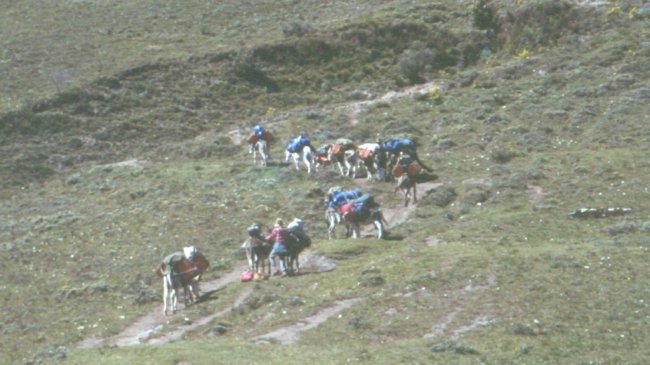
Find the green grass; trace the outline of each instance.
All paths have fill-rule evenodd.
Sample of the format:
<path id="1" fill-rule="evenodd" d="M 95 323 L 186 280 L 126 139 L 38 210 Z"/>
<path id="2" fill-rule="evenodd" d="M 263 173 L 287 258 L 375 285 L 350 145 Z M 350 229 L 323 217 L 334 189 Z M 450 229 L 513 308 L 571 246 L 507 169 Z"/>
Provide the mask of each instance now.
<path id="1" fill-rule="evenodd" d="M 359 244 L 348 241 L 353 247 L 327 247 L 323 253 L 334 255 L 365 247 L 373 250 L 338 262 L 341 266 L 331 273 L 275 282 L 266 282 L 255 290 L 258 296 L 276 293 L 276 300 L 246 313 L 246 317 L 232 316 L 226 321 L 234 325 L 227 334 L 214 338 L 154 347 L 137 347 L 118 350 L 100 349 L 102 365 L 119 362 L 190 361 L 197 364 L 226 363 L 235 359 L 249 363 L 263 357 L 272 363 L 284 361 L 311 361 L 318 364 L 345 361 L 351 357 L 363 361 L 394 359 L 398 363 L 414 363 L 434 360 L 458 364 L 471 363 L 480 359 L 489 363 L 544 363 L 548 361 L 591 361 L 641 363 L 644 356 L 643 339 L 647 338 L 643 281 L 636 279 L 644 276 L 643 254 L 648 248 L 583 245 L 512 248 L 491 246 L 459 245 L 431 248 L 419 247 L 417 254 L 408 254 L 406 246 L 366 242 Z M 324 324 L 316 331 L 307 331 L 296 346 L 254 346 L 248 341 L 253 335 L 306 316 L 320 306 L 345 297 L 367 297 L 364 301 Z M 82 363 L 98 353 L 96 349 L 75 353 L 66 363 Z M 434 339 L 421 338 L 442 322 L 448 326 L 441 337 Z M 470 326 L 478 320 L 484 320 L 472 330 L 454 337 L 452 330 Z M 264 315 L 272 318 L 262 326 L 244 320 Z M 291 298 L 300 297 L 299 306 L 289 304 Z M 223 359 L 218 353 L 231 350 L 231 356 Z M 375 276 L 383 278 L 383 284 L 376 284 Z M 634 277 L 625 270 L 634 267 Z M 478 354 L 465 354 L 469 348 Z"/>
<path id="2" fill-rule="evenodd" d="M 44 4 L 37 1 L 25 1 L 10 4 L 1 17 L 4 37 L 0 66 L 10 76 L 3 81 L 1 111 L 9 110 L 75 86 L 83 85 L 101 76 L 109 76 L 126 69 L 163 60 L 200 56 L 276 41 L 283 39 L 283 28 L 294 22 L 303 22 L 318 31 L 339 26 L 362 13 L 371 18 L 388 4 L 400 2 L 389 1 L 361 8 L 354 2 L 329 1 L 321 2 L 317 6 L 289 1 L 259 1 L 243 6 L 237 1 L 187 1 L 182 3 L 126 0 L 113 3 L 98 1 L 65 1 Z"/>
<path id="3" fill-rule="evenodd" d="M 6 266 L 0 298 L 5 315 L 0 322 L 0 363 L 141 364 L 294 363 L 600 364 L 643 364 L 648 354 L 647 268 L 648 232 L 648 136 L 646 22 L 623 5 L 622 17 L 597 8 L 553 13 L 552 2 L 495 2 L 496 12 L 516 14 L 494 39 L 472 27 L 470 3 L 444 2 L 392 2 L 255 2 L 245 6 L 238 2 L 101 2 L 13 3 L 0 16 L 3 34 L 0 70 L 9 70 L 0 90 L 0 182 L 0 257 Z M 278 139 L 271 149 L 276 160 L 283 157 L 284 143 L 304 129 L 318 144 L 347 135 L 360 143 L 394 135 L 413 135 L 444 188 L 419 194 L 420 203 L 408 221 L 390 229 L 391 240 L 327 240 L 322 198 L 330 185 L 355 186 L 329 170 L 311 177 L 281 165 L 253 169 L 244 147 L 232 144 L 230 138 L 237 129 L 245 138 L 251 126 L 264 118 Z M 160 284 L 152 271 L 165 255 L 188 243 L 201 247 L 213 265 L 206 278 L 215 278 L 245 263 L 239 248 L 252 221 L 268 225 L 277 217 L 303 217 L 314 240 L 312 251 L 336 261 L 335 271 L 248 284 L 233 283 L 182 314 L 194 319 L 229 308 L 245 287 L 255 287 L 252 296 L 235 311 L 185 336 L 182 341 L 164 345 L 74 350 L 81 339 L 114 335 L 145 313 L 160 309 Z M 365 91 L 376 97 L 411 86 L 401 67 L 424 47 L 459 61 L 439 69 L 440 62 L 421 68 L 419 76 L 447 86 L 437 93 L 382 101 L 360 111 L 353 127 L 345 105 L 359 100 Z M 340 300 L 365 299 L 314 329 L 302 333 L 296 346 L 253 345 L 250 338 L 301 321 Z M 631 215 L 598 219 L 571 219 L 568 214 L 582 207 L 632 207 Z M 369 189 L 388 210 L 402 205 L 391 184 L 373 183 Z M 303 37 L 284 35 L 282 28 L 295 20 L 314 27 Z M 70 71 L 70 87 L 51 79 L 65 70 Z M 139 161 L 135 166 L 110 166 L 133 158 Z M 16 13 L 42 21 L 19 22 Z M 183 326 L 179 315 L 165 326 Z M 259 81 L 240 70 L 263 76 Z"/>

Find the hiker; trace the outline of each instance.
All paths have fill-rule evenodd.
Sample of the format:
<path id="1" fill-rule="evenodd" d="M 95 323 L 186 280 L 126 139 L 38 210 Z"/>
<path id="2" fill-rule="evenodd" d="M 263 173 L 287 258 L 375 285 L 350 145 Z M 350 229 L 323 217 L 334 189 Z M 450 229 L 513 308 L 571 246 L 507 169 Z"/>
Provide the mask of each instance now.
<path id="1" fill-rule="evenodd" d="M 276 268 L 275 261 L 275 256 L 279 257 L 281 272 L 282 276 L 287 276 L 286 265 L 286 260 L 288 253 L 286 243 L 289 236 L 289 231 L 284 227 L 284 223 L 281 218 L 277 218 L 274 227 L 269 234 L 265 237 L 265 241 L 269 242 L 273 242 L 273 247 L 269 256 L 270 263 L 272 268 Z M 280 274 L 280 271 L 275 271 L 274 275 Z"/>

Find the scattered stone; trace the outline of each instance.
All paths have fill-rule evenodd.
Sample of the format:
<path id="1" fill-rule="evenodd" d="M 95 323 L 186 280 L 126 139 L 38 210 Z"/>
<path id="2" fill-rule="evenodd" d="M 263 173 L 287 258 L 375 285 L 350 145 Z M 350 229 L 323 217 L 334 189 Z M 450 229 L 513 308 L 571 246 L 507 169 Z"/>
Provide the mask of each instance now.
<path id="1" fill-rule="evenodd" d="M 617 216 L 627 215 L 632 213 L 632 208 L 580 208 L 575 211 L 569 214 L 573 218 L 599 218 Z"/>
<path id="2" fill-rule="evenodd" d="M 69 185 L 73 185 L 79 183 L 81 180 L 81 175 L 79 174 L 75 174 L 67 178 L 66 183 Z"/>
<path id="3" fill-rule="evenodd" d="M 67 356 L 68 349 L 64 346 L 55 345 L 47 348 L 37 353 L 33 356 L 25 361 L 25 365 L 38 365 L 47 364 L 58 363 L 64 360 Z"/>
<path id="4" fill-rule="evenodd" d="M 462 355 L 473 354 L 480 354 L 477 350 L 467 345 L 462 344 L 455 341 L 446 341 L 434 345 L 431 347 L 431 351 L 436 352 L 449 352 Z"/>
<path id="5" fill-rule="evenodd" d="M 452 203 L 455 199 L 457 195 L 456 191 L 452 187 L 442 185 L 444 186 L 439 186 L 426 192 L 426 196 L 420 199 L 420 205 L 429 205 L 431 204 L 440 207 L 444 207 Z"/>
<path id="6" fill-rule="evenodd" d="M 223 323 L 221 322 L 216 324 L 213 328 L 209 330 L 210 335 L 214 336 L 218 336 L 222 335 L 226 333 L 230 330 L 232 326 L 229 324 Z"/>

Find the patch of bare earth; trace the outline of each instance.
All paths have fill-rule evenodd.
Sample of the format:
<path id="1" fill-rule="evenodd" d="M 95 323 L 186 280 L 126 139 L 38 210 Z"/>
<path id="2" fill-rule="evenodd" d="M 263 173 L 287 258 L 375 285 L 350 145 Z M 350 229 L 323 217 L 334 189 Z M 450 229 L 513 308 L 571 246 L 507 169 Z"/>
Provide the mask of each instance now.
<path id="1" fill-rule="evenodd" d="M 278 343 L 284 345 L 290 345 L 295 343 L 299 340 L 299 336 L 301 332 L 315 328 L 340 312 L 351 307 L 355 304 L 365 299 L 363 298 L 354 298 L 352 299 L 338 301 L 331 306 L 323 309 L 310 317 L 304 318 L 292 325 L 280 328 L 269 333 L 252 338 L 254 342 L 260 344 Z"/>
<path id="2" fill-rule="evenodd" d="M 424 96 L 435 90 L 439 90 L 441 92 L 445 92 L 448 87 L 448 83 L 443 80 L 435 80 L 430 82 L 410 87 L 400 91 L 391 91 L 377 98 L 362 101 L 347 103 L 338 106 L 334 109 L 347 111 L 349 122 L 351 125 L 355 125 L 359 123 L 358 116 L 361 112 L 376 104 L 389 102 L 396 99 L 418 95 Z"/>
<path id="3" fill-rule="evenodd" d="M 382 210 L 384 217 L 388 223 L 387 229 L 397 226 L 406 222 L 417 207 L 417 203 L 411 202 L 408 206 L 400 205 L 396 207 L 388 207 L 382 206 Z M 444 183 L 426 182 L 417 184 L 417 192 L 418 196 L 422 197 L 430 191 L 444 185 Z M 362 227 L 361 233 L 363 237 L 370 237 L 375 234 L 373 225 L 371 224 Z M 368 187 L 366 179 L 362 181 L 360 180 L 355 183 L 363 189 Z"/>
<path id="4" fill-rule="evenodd" d="M 542 203 L 545 198 L 547 194 L 547 193 L 543 191 L 542 187 L 538 186 L 529 186 L 527 192 L 528 193 L 530 202 L 534 205 L 537 205 Z"/>
<path id="5" fill-rule="evenodd" d="M 430 332 L 424 334 L 423 338 L 435 338 L 444 336 L 456 339 L 466 333 L 476 329 L 493 323 L 497 321 L 496 317 L 487 313 L 482 313 L 475 316 L 469 321 L 460 319 L 466 310 L 462 303 L 474 302 L 472 297 L 483 295 L 487 291 L 497 286 L 496 277 L 494 274 L 489 274 L 485 283 L 481 284 L 470 282 L 467 286 L 450 296 L 454 304 L 449 307 L 454 308 L 448 313 L 444 314 L 432 327 Z M 471 309 L 476 312 L 476 307 Z M 489 310 L 484 311 L 489 313 Z"/>

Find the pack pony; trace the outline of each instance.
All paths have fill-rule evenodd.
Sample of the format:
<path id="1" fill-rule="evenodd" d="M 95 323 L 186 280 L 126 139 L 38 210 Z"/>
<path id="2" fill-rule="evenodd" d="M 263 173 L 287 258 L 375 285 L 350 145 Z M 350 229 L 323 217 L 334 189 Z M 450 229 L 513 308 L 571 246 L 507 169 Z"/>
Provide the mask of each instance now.
<path id="1" fill-rule="evenodd" d="M 410 177 L 407 173 L 398 177 L 397 185 L 395 188 L 395 192 L 401 190 L 404 194 L 404 206 L 408 207 L 411 197 L 413 198 L 413 203 L 417 203 L 416 180 L 414 177 Z"/>
<path id="2" fill-rule="evenodd" d="M 357 148 L 350 139 L 341 138 L 336 141 L 334 145 L 331 146 L 328 152 L 328 159 L 333 162 L 336 162 L 342 176 L 349 176 L 356 177 L 357 152 Z"/>
<path id="3" fill-rule="evenodd" d="M 401 154 L 400 158 L 392 171 L 393 176 L 398 178 L 397 184 L 395 188 L 395 192 L 401 190 L 404 194 L 404 200 L 405 198 L 404 206 L 408 207 L 412 196 L 413 200 L 413 203 L 417 203 L 417 190 L 416 192 L 417 177 L 421 170 L 420 165 L 409 156 L 405 154 Z"/>
<path id="4" fill-rule="evenodd" d="M 373 174 L 379 174 L 381 166 L 378 163 L 377 157 L 380 155 L 381 151 L 380 145 L 377 143 L 364 143 L 358 147 L 357 156 L 358 154 L 357 163 L 357 169 L 363 168 L 366 172 L 367 180 L 372 180 Z"/>
<path id="5" fill-rule="evenodd" d="M 265 278 L 268 278 L 271 274 L 271 269 L 269 261 L 269 255 L 273 247 L 257 237 L 250 236 L 244 242 L 241 247 L 244 249 L 247 257 L 249 271 L 259 276 L 260 275 Z"/>
<path id="6" fill-rule="evenodd" d="M 256 166 L 261 165 L 259 166 L 265 167 L 267 166 L 268 156 L 268 143 L 265 139 L 260 139 L 252 145 L 249 145 L 249 153 L 252 153 L 253 159 L 253 165 Z"/>
<path id="7" fill-rule="evenodd" d="M 384 237 L 385 227 L 388 223 L 384 217 L 381 208 L 374 200 L 370 194 L 364 194 L 363 196 L 346 204 L 341 207 L 341 212 L 343 220 L 345 223 L 348 236 L 349 236 L 351 232 L 353 238 L 360 238 L 360 224 L 373 224 L 376 230 L 378 239 L 382 239 Z"/>
<path id="8" fill-rule="evenodd" d="M 183 247 L 183 252 L 178 252 L 167 256 L 155 271 L 158 277 L 163 279 L 163 314 L 167 317 L 167 312 L 168 304 L 170 304 L 174 315 L 177 310 L 178 291 L 182 288 L 184 295 L 184 303 L 187 308 L 189 301 L 195 301 L 199 296 L 199 282 L 203 273 L 208 269 L 209 263 L 205 257 L 193 246 Z"/>
<path id="9" fill-rule="evenodd" d="M 416 161 L 420 167 L 431 173 L 432 169 L 421 161 L 417 152 L 417 146 L 415 142 L 408 138 L 391 138 L 380 144 L 382 153 L 384 153 L 387 160 L 387 169 L 392 169 L 403 154 L 405 154 L 411 157 L 413 161 Z"/>
<path id="10" fill-rule="evenodd" d="M 303 219 L 295 218 L 287 227 L 290 234 L 287 244 L 288 256 L 288 263 L 287 267 L 291 275 L 292 274 L 300 274 L 299 256 L 303 251 L 311 245 L 311 238 L 306 234 Z"/>
<path id="11" fill-rule="evenodd" d="M 304 137 L 300 136 L 293 140 L 286 148 L 285 153 L 286 161 L 293 160 L 296 170 L 300 170 L 300 162 L 302 161 L 305 165 L 307 169 L 308 174 L 311 174 L 312 168 L 314 164 L 315 156 L 315 152 L 311 145 L 309 138 Z"/>

